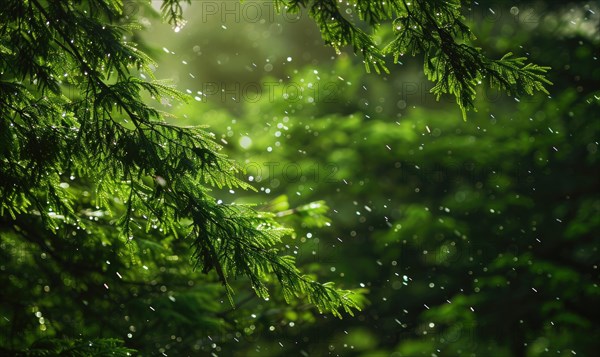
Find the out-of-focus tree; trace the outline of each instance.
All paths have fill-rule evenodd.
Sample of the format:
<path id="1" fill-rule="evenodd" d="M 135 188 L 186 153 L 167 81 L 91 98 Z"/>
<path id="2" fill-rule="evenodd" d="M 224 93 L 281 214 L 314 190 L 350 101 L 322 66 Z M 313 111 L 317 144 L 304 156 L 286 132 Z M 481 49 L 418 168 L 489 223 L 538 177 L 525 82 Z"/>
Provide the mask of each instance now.
<path id="1" fill-rule="evenodd" d="M 297 222 L 299 262 L 318 274 L 359 284 L 370 290 L 368 308 L 352 320 L 319 319 L 316 325 L 280 323 L 274 332 L 266 332 L 252 348 L 241 353 L 252 353 L 256 344 L 263 346 L 259 355 L 306 352 L 316 355 L 446 356 L 465 355 L 499 356 L 592 355 L 599 349 L 597 336 L 600 316 L 594 302 L 599 298 L 598 252 L 600 220 L 598 140 L 600 125 L 595 118 L 600 104 L 598 57 L 598 9 L 585 1 L 565 5 L 530 2 L 514 6 L 496 2 L 481 8 L 475 6 L 467 16 L 482 40 L 477 43 L 492 56 L 519 46 L 557 71 L 550 75 L 553 84 L 550 94 L 518 99 L 482 88 L 475 113 L 464 123 L 457 121 L 450 100 L 437 103 L 425 78 L 399 70 L 383 76 L 365 76 L 356 69 L 357 60 L 341 54 L 332 66 L 308 66 L 303 70 L 261 80 L 269 83 L 281 80 L 280 88 L 299 88 L 273 97 L 263 94 L 257 102 L 248 100 L 234 118 L 212 111 L 215 128 L 224 122 L 230 127 L 221 134 L 236 158 L 246 154 L 248 174 L 273 196 L 286 195 L 292 204 L 323 198 L 332 209 L 331 226 L 318 231 Z M 223 104 L 209 98 L 198 110 Z M 264 200 L 261 195 L 248 200 Z"/>

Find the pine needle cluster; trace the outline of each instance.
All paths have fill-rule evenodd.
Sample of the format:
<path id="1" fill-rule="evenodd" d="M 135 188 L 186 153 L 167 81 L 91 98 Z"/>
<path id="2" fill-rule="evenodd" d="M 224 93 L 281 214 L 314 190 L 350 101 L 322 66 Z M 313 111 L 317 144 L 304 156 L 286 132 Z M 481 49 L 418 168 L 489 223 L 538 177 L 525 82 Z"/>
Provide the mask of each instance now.
<path id="1" fill-rule="evenodd" d="M 477 93 L 477 86 L 486 82 L 492 88 L 501 90 L 512 96 L 531 95 L 538 91 L 549 94 L 544 87 L 552 83 L 543 76 L 550 68 L 528 62 L 526 57 L 514 57 L 512 53 L 507 53 L 499 59 L 490 59 L 480 49 L 470 44 L 476 38 L 465 22 L 464 7 L 461 0 L 396 0 L 384 1 L 354 0 L 346 2 L 340 2 L 333 0 L 277 0 L 276 4 L 281 9 L 295 13 L 307 7 L 310 15 L 318 25 L 325 43 L 331 45 L 339 52 L 342 47 L 351 46 L 355 53 L 362 55 L 367 72 L 373 68 L 378 73 L 390 73 L 385 58 L 386 54 L 392 56 L 396 63 L 405 55 L 415 56 L 422 55 L 424 62 L 424 74 L 435 84 L 431 91 L 439 100 L 442 95 L 447 94 L 454 96 L 465 120 L 467 111 L 475 108 L 474 103 Z M 377 45 L 373 36 L 365 31 L 376 29 L 382 26 L 392 26 L 393 38 L 382 49 Z M 344 14 L 343 8 L 357 14 L 358 20 L 353 22 Z"/>

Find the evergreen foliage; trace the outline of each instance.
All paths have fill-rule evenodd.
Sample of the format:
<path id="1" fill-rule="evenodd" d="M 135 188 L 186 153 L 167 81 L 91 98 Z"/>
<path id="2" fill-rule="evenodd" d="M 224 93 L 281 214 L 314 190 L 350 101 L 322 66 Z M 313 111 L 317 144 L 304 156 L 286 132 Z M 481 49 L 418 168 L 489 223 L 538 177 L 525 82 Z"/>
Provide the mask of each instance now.
<path id="1" fill-rule="evenodd" d="M 508 53 L 496 60 L 490 59 L 483 54 L 480 48 L 474 47 L 467 42 L 477 39 L 464 21 L 463 8 L 460 0 L 409 1 L 405 0 L 378 1 L 358 0 L 347 2 L 346 7 L 356 10 L 359 19 L 369 28 L 376 28 L 382 25 L 391 25 L 395 34 L 392 39 L 382 50 L 377 46 L 373 37 L 364 32 L 359 24 L 353 23 L 342 15 L 342 3 L 334 0 L 319 1 L 299 0 L 276 0 L 278 6 L 292 11 L 298 11 L 303 7 L 309 8 L 311 16 L 319 26 L 324 40 L 339 52 L 341 47 L 349 45 L 358 53 L 364 56 L 364 62 L 367 72 L 373 67 L 378 74 L 382 71 L 389 73 L 384 55 L 392 55 L 396 63 L 405 53 L 414 56 L 422 53 L 424 60 L 424 71 L 428 78 L 435 83 L 431 91 L 438 99 L 444 94 L 449 94 L 455 97 L 465 120 L 467 110 L 473 109 L 478 85 L 487 80 L 490 87 L 500 89 L 513 96 L 530 95 L 537 91 L 548 94 L 544 86 L 552 83 L 543 76 L 549 68 L 526 62 L 526 57 L 513 57 L 513 53 Z"/>
<path id="2" fill-rule="evenodd" d="M 94 295 L 94 286 L 102 286 L 101 279 L 93 275 L 103 270 L 86 253 L 86 249 L 110 246 L 119 254 L 132 252 L 131 265 L 138 263 L 134 255 L 156 245 L 163 248 L 181 238 L 191 246 L 194 262 L 202 273 L 214 272 L 234 304 L 231 279 L 246 277 L 259 298 L 268 298 L 270 282 L 276 281 L 286 302 L 302 297 L 322 311 L 341 317 L 342 311 L 351 314 L 363 304 L 360 294 L 315 281 L 296 267 L 293 256 L 281 255 L 278 247 L 289 231 L 276 220 L 286 212 L 259 212 L 250 206 L 222 203 L 211 196 L 211 189 L 253 189 L 240 178 L 241 167 L 221 153 L 213 135 L 203 128 L 175 126 L 166 121 L 167 115 L 143 100 L 146 95 L 157 101 L 186 100 L 186 96 L 153 77 L 154 62 L 131 41 L 132 31 L 141 28 L 123 16 L 123 2 L 116 0 L 60 1 L 48 0 L 7 0 L 0 12 L 0 229 L 6 265 L 18 251 L 17 261 L 33 265 L 42 264 L 38 256 L 26 252 L 31 249 L 50 258 L 83 287 L 78 293 Z M 426 74 L 436 83 L 434 94 L 453 93 L 461 109 L 472 108 L 477 82 L 487 78 L 492 85 L 516 95 L 544 89 L 546 68 L 525 63 L 523 59 L 507 55 L 499 60 L 489 60 L 477 49 L 455 41 L 455 37 L 471 38 L 470 32 L 462 22 L 458 1 L 379 2 L 357 1 L 360 18 L 373 28 L 391 19 L 398 30 L 396 38 L 383 50 L 378 49 L 371 36 L 341 15 L 337 1 L 279 1 L 277 5 L 295 9 L 307 7 L 327 42 L 337 48 L 348 45 L 365 57 L 366 68 L 387 71 L 383 54 L 424 53 Z M 167 21 L 174 26 L 182 23 L 181 1 L 165 0 L 161 9 Z M 319 224 L 324 204 L 297 208 L 293 213 Z M 86 344 L 65 341 L 31 346 L 31 354 L 43 347 L 52 353 Z M 4 315 L 30 309 L 36 295 L 29 301 L 13 301 Z M 94 345 L 122 353 L 129 352 L 111 341 L 100 340 Z M 7 302 L 11 292 L 20 289 L 3 276 Z M 91 274 L 84 279 L 82 270 Z"/>

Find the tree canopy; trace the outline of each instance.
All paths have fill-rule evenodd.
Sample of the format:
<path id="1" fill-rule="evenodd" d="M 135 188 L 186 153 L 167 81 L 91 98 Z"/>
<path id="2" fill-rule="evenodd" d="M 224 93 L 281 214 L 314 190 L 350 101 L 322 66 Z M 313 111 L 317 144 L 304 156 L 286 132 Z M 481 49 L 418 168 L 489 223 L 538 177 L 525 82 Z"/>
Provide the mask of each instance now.
<path id="1" fill-rule="evenodd" d="M 135 17 L 123 12 L 127 4 L 114 0 L 62 1 L 8 0 L 0 13 L 0 222 L 2 269 L 2 327 L 5 337 L 0 346 L 7 353 L 127 354 L 155 349 L 165 354 L 168 338 L 194 329 L 197 349 L 213 344 L 203 336 L 212 331 L 236 331 L 231 338 L 251 335 L 255 325 L 235 309 L 253 298 L 243 288 L 248 285 L 262 300 L 288 303 L 285 314 L 301 314 L 308 322 L 316 318 L 303 302 L 333 316 L 351 315 L 365 306 L 364 289 L 349 289 L 318 281 L 315 274 L 300 269 L 287 237 L 297 236 L 292 227 L 328 227 L 325 185 L 310 200 L 292 208 L 284 195 L 260 207 L 226 200 L 222 193 L 257 190 L 244 176 L 244 165 L 225 155 L 217 136 L 204 126 L 180 126 L 159 103 L 189 100 L 189 96 L 154 76 L 156 64 L 135 41 L 144 30 Z M 547 92 L 546 67 L 529 63 L 526 58 L 507 52 L 495 59 L 474 45 L 476 39 L 466 21 L 461 1 L 350 1 L 347 5 L 334 1 L 277 0 L 274 4 L 280 11 L 307 12 L 317 26 L 325 43 L 340 52 L 348 47 L 361 58 L 368 73 L 371 69 L 382 75 L 390 74 L 404 56 L 416 56 L 423 61 L 422 72 L 432 84 L 431 92 L 438 100 L 445 94 L 453 96 L 465 119 L 467 110 L 476 108 L 479 86 L 497 89 L 515 97 Z M 437 224 L 424 203 L 416 203 L 388 225 L 417 233 L 419 222 L 429 222 L 444 243 L 435 249 L 458 250 L 444 237 L 468 235 L 458 219 L 442 213 Z M 414 144 L 405 126 L 389 128 L 350 117 L 337 130 L 341 138 L 354 130 L 364 135 Z M 480 284 L 498 284 L 502 270 L 525 249 L 517 242 L 518 253 L 489 258 L 492 268 Z M 161 9 L 164 20 L 174 27 L 182 26 L 185 1 L 163 0 Z M 486 204 L 479 209 L 501 211 L 530 205 L 526 198 L 515 197 L 515 201 Z M 395 237 L 391 230 L 374 243 L 382 257 Z M 340 153 L 330 161 L 357 160 L 372 148 L 365 146 L 353 154 Z M 153 342 L 150 331 L 165 323 L 174 332 Z M 382 197 L 400 183 L 410 185 L 410 177 L 399 177 L 380 189 Z M 471 193 L 454 188 L 444 195 L 464 195 L 463 204 L 451 208 L 453 213 L 468 204 Z M 517 129 L 534 130 L 517 124 L 507 138 L 491 136 L 489 145 L 518 136 Z M 332 123 L 326 113 L 316 112 L 314 125 L 326 128 Z M 439 144 L 439 151 L 475 150 L 467 145 Z M 588 267 L 555 272 L 565 280 L 577 272 L 588 275 Z M 454 300 L 460 306 L 477 304 L 480 298 L 467 295 Z M 521 268 L 533 274 L 553 269 L 540 263 L 529 268 L 525 262 Z M 457 311 L 443 311 L 466 324 L 472 321 Z M 141 337 L 123 345 L 123 331 Z M 358 74 L 343 66 L 337 70 L 347 78 Z M 480 180 L 505 183 L 500 173 Z M 475 249 L 473 255 L 486 255 L 484 250 L 465 243 L 464 249 Z M 565 94 L 561 101 L 578 109 L 574 99 Z M 595 290 L 581 292 L 583 301 L 591 301 Z M 594 208 L 586 208 L 577 219 L 587 220 Z M 378 31 L 387 31 L 388 43 L 380 44 Z M 574 226 L 566 235 L 588 234 Z M 87 322 L 87 314 L 103 320 L 97 324 Z M 263 102 L 265 112 L 280 104 Z M 595 201 L 584 201 L 581 206 L 595 207 Z M 125 316 L 113 322 L 108 313 Z M 523 144 L 526 153 L 537 149 Z M 509 222 L 506 229 L 519 233 Z M 202 112 L 194 123 L 203 122 Z M 143 11 L 153 11 L 147 3 Z"/>

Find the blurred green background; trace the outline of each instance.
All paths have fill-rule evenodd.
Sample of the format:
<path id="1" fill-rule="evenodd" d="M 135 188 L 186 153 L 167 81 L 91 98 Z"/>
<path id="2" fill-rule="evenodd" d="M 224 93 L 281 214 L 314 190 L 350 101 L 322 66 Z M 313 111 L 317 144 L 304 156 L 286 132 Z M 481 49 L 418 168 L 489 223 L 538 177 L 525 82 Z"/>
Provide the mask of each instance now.
<path id="1" fill-rule="evenodd" d="M 364 310 L 341 320 L 321 314 L 300 300 L 285 304 L 276 291 L 268 302 L 256 298 L 245 280 L 235 281 L 237 309 L 232 309 L 215 277 L 204 277 L 190 265 L 189 242 L 181 239 L 152 239 L 155 230 L 130 245 L 105 232 L 72 232 L 77 239 L 56 242 L 69 261 L 50 260 L 39 246 L 5 236 L 0 252 L 7 298 L 28 293 L 26 302 L 14 300 L 1 307 L 2 317 L 26 305 L 28 315 L 13 315 L 11 325 L 0 318 L 1 339 L 26 343 L 47 335 L 119 337 L 143 355 L 299 356 L 596 356 L 600 350 L 600 255 L 600 166 L 598 150 L 600 133 L 600 7 L 596 1 L 502 1 L 470 2 L 464 12 L 485 53 L 496 59 L 509 51 L 550 67 L 551 94 L 515 99 L 481 87 L 476 113 L 471 111 L 466 122 L 451 97 L 436 101 L 421 71 L 422 59 L 406 57 L 386 75 L 366 74 L 361 58 L 348 50 L 339 54 L 323 44 L 317 28 L 307 15 L 276 14 L 272 2 L 233 1 L 193 1 L 185 9 L 186 26 L 174 30 L 134 2 L 127 3 L 130 14 L 141 15 L 147 30 L 136 35 L 157 60 L 156 77 L 173 79 L 174 85 L 192 98 L 185 104 L 163 101 L 160 109 L 173 113 L 172 122 L 181 125 L 209 125 L 227 154 L 246 168 L 246 177 L 258 190 L 213 192 L 225 202 L 255 203 L 260 209 L 283 212 L 281 221 L 297 230 L 282 247 L 295 256 L 304 271 L 345 288 L 362 289 L 368 301 Z M 391 38 L 390 28 L 380 28 L 377 34 L 383 44 Z M 92 220 L 103 222 L 90 201 L 87 209 Z M 327 220 L 317 215 L 328 207 Z M 89 195 L 81 186 L 82 201 Z"/>
<path id="2" fill-rule="evenodd" d="M 465 13 L 478 37 L 475 43 L 493 58 L 510 51 L 552 68 L 550 95 L 514 99 L 482 87 L 476 113 L 471 113 L 465 123 L 450 97 L 437 102 L 428 92 L 432 85 L 421 75 L 420 58 L 403 58 L 402 64 L 392 66 L 390 75 L 366 74 L 360 58 L 349 52 L 338 54 L 324 45 L 308 16 L 276 15 L 266 2 L 194 2 L 186 11 L 187 24 L 179 32 L 153 22 L 146 41 L 161 53 L 158 77 L 174 78 L 177 87 L 195 97 L 190 104 L 171 108 L 178 116 L 176 123 L 208 124 L 225 146 L 226 152 L 244 164 L 258 192 L 222 193 L 223 199 L 267 205 L 284 194 L 293 208 L 317 200 L 327 201 L 331 223 L 321 228 L 300 226 L 289 247 L 308 271 L 346 286 L 367 288 L 368 307 L 355 317 L 338 320 L 317 315 L 315 322 L 266 310 L 257 320 L 273 327 L 253 334 L 252 339 L 226 345 L 226 354 L 248 355 L 491 356 L 595 355 L 600 349 L 599 271 L 600 213 L 598 148 L 600 87 L 598 4 L 586 1 L 548 4 L 536 1 L 474 3 Z M 390 34 L 382 27 L 379 36 L 384 42 Z"/>

